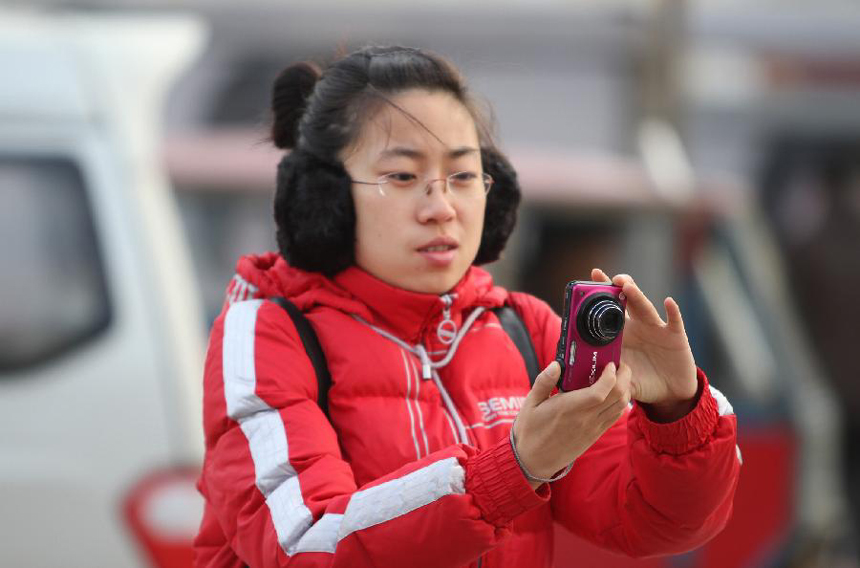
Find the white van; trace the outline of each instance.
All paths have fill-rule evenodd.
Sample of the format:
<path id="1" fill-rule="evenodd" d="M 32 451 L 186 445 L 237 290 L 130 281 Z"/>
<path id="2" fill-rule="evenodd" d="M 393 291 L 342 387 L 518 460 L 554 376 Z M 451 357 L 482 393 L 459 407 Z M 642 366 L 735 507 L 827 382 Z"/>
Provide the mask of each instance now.
<path id="1" fill-rule="evenodd" d="M 159 151 L 164 98 L 170 86 L 201 49 L 206 34 L 200 22 L 188 17 L 148 15 L 55 15 L 0 11 L 0 425 L 0 567 L 144 566 L 186 561 L 203 505 L 192 484 L 203 454 L 200 382 L 205 330 L 188 254 Z"/>

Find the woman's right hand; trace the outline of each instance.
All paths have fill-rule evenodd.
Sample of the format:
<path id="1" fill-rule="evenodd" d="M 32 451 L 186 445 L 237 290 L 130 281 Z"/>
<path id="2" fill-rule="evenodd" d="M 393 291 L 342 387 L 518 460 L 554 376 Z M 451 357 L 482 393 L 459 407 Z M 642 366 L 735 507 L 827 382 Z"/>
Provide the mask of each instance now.
<path id="1" fill-rule="evenodd" d="M 630 385 L 631 372 L 629 367 L 623 364 L 617 371 L 613 363 L 608 364 L 596 382 L 589 387 L 550 396 L 557 383 L 560 372 L 560 365 L 554 361 L 539 374 L 520 411 L 513 426 L 516 447 L 522 466 L 534 477 L 549 478 L 579 457 L 607 430 L 621 417 L 631 398 Z M 539 482 L 529 481 L 534 488 L 540 486 Z"/>

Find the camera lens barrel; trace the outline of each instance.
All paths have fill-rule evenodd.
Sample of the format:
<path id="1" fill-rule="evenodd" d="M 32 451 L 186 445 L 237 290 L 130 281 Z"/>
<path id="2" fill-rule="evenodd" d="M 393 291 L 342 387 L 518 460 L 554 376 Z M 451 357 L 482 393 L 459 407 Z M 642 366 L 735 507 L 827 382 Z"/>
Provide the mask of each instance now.
<path id="1" fill-rule="evenodd" d="M 582 338 L 587 342 L 593 345 L 605 345 L 613 341 L 622 332 L 625 321 L 625 315 L 623 307 L 615 297 L 607 293 L 600 293 L 588 298 L 581 304 L 577 314 L 577 328 Z"/>
<path id="2" fill-rule="evenodd" d="M 623 328 L 623 319 L 624 315 L 618 303 L 611 300 L 605 299 L 597 301 L 589 310 L 587 322 L 587 327 L 591 335 L 598 340 L 610 340 L 615 338 Z"/>

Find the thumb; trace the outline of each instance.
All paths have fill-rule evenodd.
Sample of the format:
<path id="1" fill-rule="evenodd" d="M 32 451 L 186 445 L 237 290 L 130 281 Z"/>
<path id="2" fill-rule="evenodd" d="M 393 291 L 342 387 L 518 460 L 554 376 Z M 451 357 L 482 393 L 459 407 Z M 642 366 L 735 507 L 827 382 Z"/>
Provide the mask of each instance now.
<path id="1" fill-rule="evenodd" d="M 591 386 L 586 388 L 596 394 L 600 402 L 604 401 L 615 386 L 617 382 L 617 372 L 615 362 L 608 362 L 604 368 L 600 376 Z"/>
<path id="2" fill-rule="evenodd" d="M 523 406 L 533 407 L 537 406 L 548 398 L 556 386 L 560 373 L 560 366 L 558 362 L 552 361 L 536 378 L 533 386 L 526 398 Z"/>

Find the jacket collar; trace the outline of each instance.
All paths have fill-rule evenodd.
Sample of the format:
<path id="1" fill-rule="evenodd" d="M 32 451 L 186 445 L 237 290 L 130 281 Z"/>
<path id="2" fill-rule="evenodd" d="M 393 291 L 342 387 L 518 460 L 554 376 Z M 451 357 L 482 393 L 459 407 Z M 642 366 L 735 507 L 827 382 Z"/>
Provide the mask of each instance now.
<path id="1" fill-rule="evenodd" d="M 237 264 L 237 276 L 256 290 L 254 297 L 285 296 L 301 310 L 306 312 L 316 306 L 327 306 L 361 318 L 413 344 L 421 342 L 422 336 L 431 326 L 435 328 L 441 318 L 445 302 L 442 296 L 408 291 L 386 283 L 356 266 L 349 267 L 332 278 L 292 267 L 277 253 L 244 256 Z M 462 322 L 464 310 L 469 313 L 474 306 L 494 307 L 502 305 L 508 294 L 501 288 L 494 286 L 491 274 L 473 265 L 447 295 L 452 299 L 450 316 L 458 326 Z"/>
<path id="2" fill-rule="evenodd" d="M 481 268 L 472 266 L 449 293 L 441 295 L 413 292 L 386 283 L 356 266 L 351 266 L 334 277 L 334 282 L 369 308 L 372 319 L 370 323 L 383 328 L 411 343 L 418 343 L 428 326 L 440 319 L 448 297 L 451 304 L 451 317 L 459 323 L 464 310 L 479 305 L 490 307 L 503 304 L 505 294 L 501 289 L 494 286 L 491 275 Z"/>

